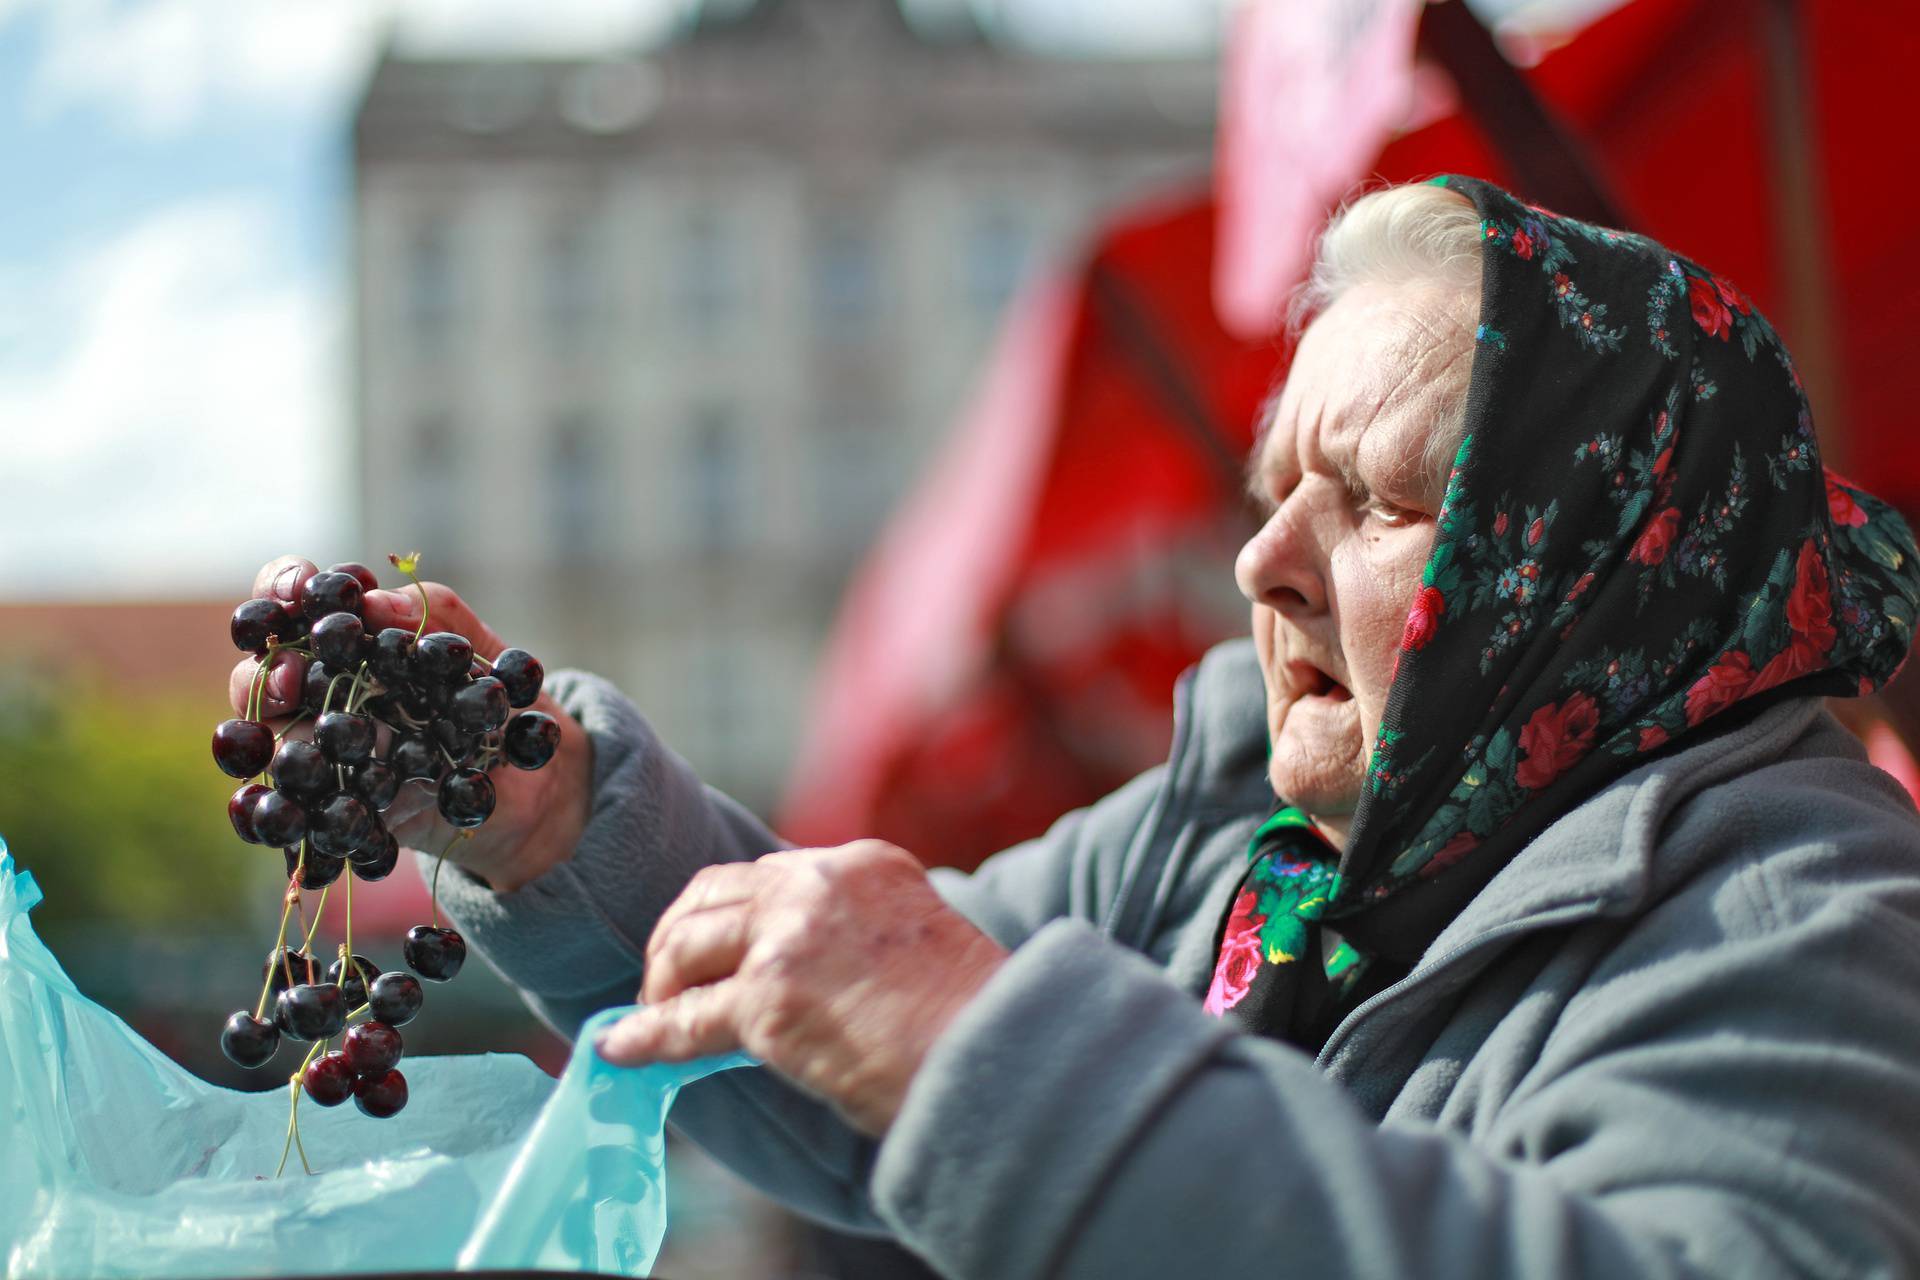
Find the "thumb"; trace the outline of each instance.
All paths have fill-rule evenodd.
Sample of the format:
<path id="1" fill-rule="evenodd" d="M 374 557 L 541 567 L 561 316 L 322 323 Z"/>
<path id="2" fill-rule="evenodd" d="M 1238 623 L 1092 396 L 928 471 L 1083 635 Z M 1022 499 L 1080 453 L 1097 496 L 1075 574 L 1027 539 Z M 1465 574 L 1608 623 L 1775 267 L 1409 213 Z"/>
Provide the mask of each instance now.
<path id="1" fill-rule="evenodd" d="M 466 637 L 479 655 L 491 661 L 506 647 L 496 633 L 479 618 L 457 593 L 443 584 L 428 582 L 422 585 L 426 594 L 427 626 L 428 631 L 451 631 Z M 362 615 L 368 633 L 373 635 L 390 626 L 411 630 L 419 626 L 423 608 L 420 590 L 410 586 L 403 589 L 369 591 L 364 597 Z"/>

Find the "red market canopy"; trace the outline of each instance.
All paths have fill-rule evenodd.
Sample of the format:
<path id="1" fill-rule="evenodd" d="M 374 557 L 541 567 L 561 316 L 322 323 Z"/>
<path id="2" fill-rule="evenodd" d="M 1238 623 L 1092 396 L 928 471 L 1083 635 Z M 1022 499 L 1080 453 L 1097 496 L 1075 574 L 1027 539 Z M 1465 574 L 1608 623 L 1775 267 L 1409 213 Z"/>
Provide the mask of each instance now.
<path id="1" fill-rule="evenodd" d="M 933 862 L 969 866 L 1164 757 L 1172 680 L 1211 643 L 1246 626 L 1228 577 L 1235 543 L 1246 527 L 1235 478 L 1261 398 L 1285 364 L 1277 338 L 1240 340 L 1221 327 L 1212 300 L 1215 207 L 1198 197 L 1119 218 L 1077 267 L 1039 283 L 1016 307 L 980 392 L 950 444 L 854 581 L 831 644 L 780 824 L 789 838 L 814 845 L 880 835 Z M 1801 112 L 1783 119 L 1782 58 L 1763 43 L 1784 0 L 1633 0 L 1543 56 L 1524 78 L 1572 136 L 1628 223 L 1736 281 L 1767 311 L 1807 366 L 1810 354 L 1832 365 L 1809 385 L 1828 446 L 1864 483 L 1910 510 L 1920 509 L 1920 442 L 1902 375 L 1920 288 L 1904 257 L 1920 226 L 1920 149 L 1909 139 L 1903 78 L 1920 62 L 1920 31 L 1883 8 L 1821 0 L 1800 6 Z M 1371 174 L 1400 182 L 1451 170 L 1484 176 L 1547 204 L 1473 120 L 1455 112 L 1388 144 Z M 1779 188 L 1796 155 L 1781 132 L 1800 128 L 1814 182 L 1797 207 Z M 1791 307 L 1825 289 L 1825 309 Z"/>

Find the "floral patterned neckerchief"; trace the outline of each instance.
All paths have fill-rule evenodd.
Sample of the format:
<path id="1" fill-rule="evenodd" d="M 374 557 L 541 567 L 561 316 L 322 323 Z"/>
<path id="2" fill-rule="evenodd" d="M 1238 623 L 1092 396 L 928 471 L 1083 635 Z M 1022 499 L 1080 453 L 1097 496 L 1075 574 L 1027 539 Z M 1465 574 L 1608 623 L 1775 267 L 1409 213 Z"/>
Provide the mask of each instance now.
<path id="1" fill-rule="evenodd" d="M 1908 653 L 1920 588 L 1913 535 L 1893 509 L 1822 468 L 1802 382 L 1774 328 L 1733 284 L 1646 238 L 1554 215 L 1481 180 L 1449 175 L 1433 180 L 1472 200 L 1481 218 L 1484 281 L 1464 433 L 1438 517 L 1436 539 L 1401 639 L 1398 663 L 1345 851 L 1336 851 L 1285 801 L 1253 836 L 1246 875 L 1221 927 L 1218 965 L 1205 1008 L 1312 1051 L 1359 994 L 1370 962 L 1384 959 L 1374 976 L 1403 972 L 1526 842 L 1656 751 L 1728 727 L 1730 712 L 1782 696 L 1867 694 L 1893 677 Z"/>

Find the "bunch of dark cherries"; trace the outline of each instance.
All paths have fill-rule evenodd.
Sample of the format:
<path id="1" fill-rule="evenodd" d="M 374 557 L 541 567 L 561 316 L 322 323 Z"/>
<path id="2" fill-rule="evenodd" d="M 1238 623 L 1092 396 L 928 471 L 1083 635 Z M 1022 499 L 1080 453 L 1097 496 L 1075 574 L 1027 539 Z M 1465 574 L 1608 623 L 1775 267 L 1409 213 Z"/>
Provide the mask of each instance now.
<path id="1" fill-rule="evenodd" d="M 545 671 L 532 654 L 511 647 L 486 663 L 458 633 L 426 630 L 425 607 L 419 631 L 393 627 L 368 635 L 361 617 L 363 596 L 379 583 L 363 564 L 338 564 L 305 579 L 292 602 L 254 597 L 234 611 L 230 631 L 236 647 L 262 659 L 246 718 L 227 719 L 213 730 L 212 753 L 220 769 L 244 783 L 229 800 L 228 815 L 242 840 L 284 850 L 290 909 L 301 890 L 321 890 L 346 874 L 371 883 L 387 877 L 396 865 L 400 846 L 382 816 L 405 784 L 416 783 L 436 794 L 438 811 L 463 836 L 486 821 L 496 805 L 490 769 L 544 767 L 557 750 L 561 730 L 553 717 L 529 708 L 541 691 Z M 288 948 L 284 910 L 280 937 L 266 962 L 259 1005 L 230 1015 L 220 1039 L 224 1055 L 243 1068 L 263 1067 L 275 1054 L 283 1036 L 314 1045 L 294 1080 L 316 1104 L 335 1107 L 352 1097 L 362 1112 L 381 1119 L 398 1113 L 408 1101 L 399 1031 L 422 1007 L 420 978 L 445 982 L 456 976 L 466 958 L 465 940 L 453 929 L 422 924 L 409 930 L 402 952 L 409 972 L 385 972 L 352 951 L 350 897 L 346 943 L 325 971 L 306 947 Z M 266 673 L 283 654 L 307 660 L 299 720 L 313 717 L 311 741 L 273 732 L 261 717 Z M 389 558 L 415 583 L 416 556 Z M 344 1031 L 340 1049 L 324 1051 Z"/>

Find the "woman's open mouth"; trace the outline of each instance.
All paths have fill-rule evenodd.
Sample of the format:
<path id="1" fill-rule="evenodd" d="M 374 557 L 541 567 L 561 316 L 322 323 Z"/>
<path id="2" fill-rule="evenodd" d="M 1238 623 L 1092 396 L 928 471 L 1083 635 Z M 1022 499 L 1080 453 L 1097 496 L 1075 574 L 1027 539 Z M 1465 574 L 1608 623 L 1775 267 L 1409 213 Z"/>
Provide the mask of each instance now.
<path id="1" fill-rule="evenodd" d="M 1296 699 L 1318 697 L 1333 702 L 1350 701 L 1352 694 L 1347 688 L 1318 667 L 1303 661 L 1295 661 L 1288 664 L 1287 671 L 1288 682 L 1295 692 Z"/>

